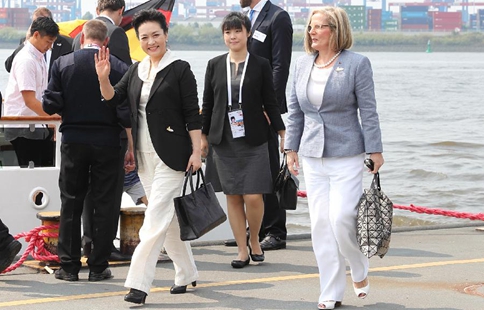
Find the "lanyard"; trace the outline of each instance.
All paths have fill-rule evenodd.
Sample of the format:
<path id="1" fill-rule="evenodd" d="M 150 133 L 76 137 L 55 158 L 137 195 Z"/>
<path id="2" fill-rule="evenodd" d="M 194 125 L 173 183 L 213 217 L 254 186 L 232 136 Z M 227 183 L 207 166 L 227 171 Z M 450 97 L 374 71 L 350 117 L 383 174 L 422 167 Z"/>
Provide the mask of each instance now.
<path id="1" fill-rule="evenodd" d="M 226 61 L 227 75 L 227 80 L 228 100 L 228 105 L 230 111 L 232 108 L 232 94 L 231 79 L 230 58 L 230 54 L 228 54 L 227 57 Z M 245 63 L 242 74 L 240 82 L 239 97 L 239 105 L 243 104 L 242 103 L 242 88 L 245 75 L 248 64 L 249 54 L 248 52 L 245 61 Z"/>

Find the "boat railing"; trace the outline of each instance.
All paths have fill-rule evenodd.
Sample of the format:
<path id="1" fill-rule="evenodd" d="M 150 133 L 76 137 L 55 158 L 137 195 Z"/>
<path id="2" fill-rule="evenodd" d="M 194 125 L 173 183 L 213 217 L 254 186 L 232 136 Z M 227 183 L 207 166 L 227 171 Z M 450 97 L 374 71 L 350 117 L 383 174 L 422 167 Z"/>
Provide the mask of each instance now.
<path id="1" fill-rule="evenodd" d="M 60 143 L 56 143 L 61 141 L 61 134 L 59 131 L 59 126 L 61 122 L 61 116 L 2 116 L 0 119 L 0 128 L 7 127 L 4 125 L 15 124 L 32 125 L 43 124 L 50 125 L 54 125 L 55 129 L 55 141 L 56 139 L 55 148 L 55 167 L 60 167 Z"/>

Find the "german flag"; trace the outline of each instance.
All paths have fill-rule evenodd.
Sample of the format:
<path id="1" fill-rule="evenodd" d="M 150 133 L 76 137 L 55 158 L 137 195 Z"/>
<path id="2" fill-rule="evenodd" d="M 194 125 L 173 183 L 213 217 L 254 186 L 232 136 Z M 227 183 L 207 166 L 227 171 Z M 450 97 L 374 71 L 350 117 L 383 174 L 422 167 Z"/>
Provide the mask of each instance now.
<path id="1" fill-rule="evenodd" d="M 132 26 L 132 20 L 134 15 L 138 12 L 145 9 L 156 9 L 162 13 L 163 13 L 167 20 L 168 25 L 171 18 L 175 0 L 151 0 L 125 11 L 123 15 L 123 19 L 120 25 L 126 32 L 129 42 L 131 58 L 140 62 L 146 55 L 141 48 L 138 39 Z M 60 30 L 60 34 L 68 37 L 75 38 L 82 30 L 83 25 L 88 20 L 76 20 L 72 21 L 62 22 L 58 23 Z"/>

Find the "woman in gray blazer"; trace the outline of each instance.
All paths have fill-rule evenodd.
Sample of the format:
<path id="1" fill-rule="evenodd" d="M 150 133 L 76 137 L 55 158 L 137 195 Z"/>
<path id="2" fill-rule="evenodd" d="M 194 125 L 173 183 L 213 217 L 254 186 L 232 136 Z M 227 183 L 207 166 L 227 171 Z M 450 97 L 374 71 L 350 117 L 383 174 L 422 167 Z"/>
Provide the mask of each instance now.
<path id="1" fill-rule="evenodd" d="M 362 193 L 363 163 L 366 152 L 375 164 L 372 173 L 376 173 L 383 163 L 381 135 L 376 105 L 371 65 L 367 58 L 346 50 L 352 46 L 351 28 L 345 11 L 337 7 L 324 7 L 311 12 L 304 44 L 307 54 L 297 59 L 291 94 L 289 99 L 285 150 L 290 171 L 297 176 L 299 167 L 299 157 L 301 155 L 308 198 L 313 246 L 320 274 L 320 294 L 317 309 L 331 309 L 340 305 L 345 291 L 346 277 L 345 259 L 349 264 L 355 292 L 358 298 L 365 298 L 369 291 L 368 270 L 370 261 L 360 252 L 356 239 L 356 231 L 357 203 Z"/>

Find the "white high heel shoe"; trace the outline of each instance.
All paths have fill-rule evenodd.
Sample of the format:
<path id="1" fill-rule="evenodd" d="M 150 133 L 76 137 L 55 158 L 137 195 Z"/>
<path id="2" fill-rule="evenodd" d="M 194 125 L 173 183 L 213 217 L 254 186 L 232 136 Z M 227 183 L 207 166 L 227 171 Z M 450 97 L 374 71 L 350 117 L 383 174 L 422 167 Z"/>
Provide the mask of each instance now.
<path id="1" fill-rule="evenodd" d="M 353 283 L 353 285 L 354 291 L 357 297 L 361 299 L 362 299 L 366 298 L 369 293 L 370 287 L 369 279 L 366 280 L 368 281 L 367 285 L 361 288 L 356 288 Z"/>
<path id="2" fill-rule="evenodd" d="M 323 301 L 318 303 L 318 308 L 319 310 L 330 309 L 334 309 L 335 307 L 336 301 Z"/>

